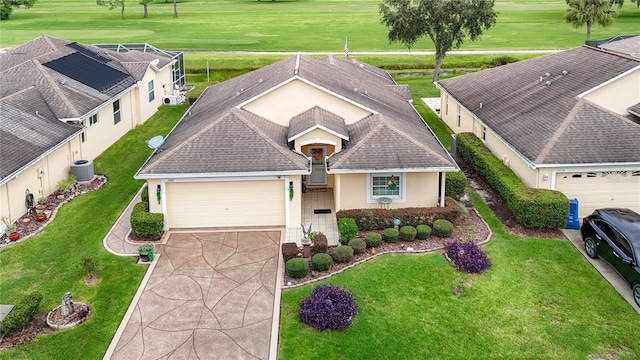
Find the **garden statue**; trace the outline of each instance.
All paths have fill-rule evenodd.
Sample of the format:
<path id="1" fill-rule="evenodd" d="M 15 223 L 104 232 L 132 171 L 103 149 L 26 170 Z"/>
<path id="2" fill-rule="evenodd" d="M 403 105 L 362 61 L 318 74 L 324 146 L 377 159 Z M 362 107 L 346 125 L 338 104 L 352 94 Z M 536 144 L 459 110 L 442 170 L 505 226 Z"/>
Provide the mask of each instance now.
<path id="1" fill-rule="evenodd" d="M 68 292 L 64 294 L 62 298 L 61 313 L 62 316 L 69 316 L 72 312 L 73 314 L 73 300 L 72 296 L 70 292 Z"/>
<path id="2" fill-rule="evenodd" d="M 310 243 L 310 241 L 311 241 L 309 236 L 311 232 L 312 224 L 311 222 L 309 226 L 309 227 L 306 231 L 304 226 L 301 222 L 301 224 L 303 235 L 302 243 Z"/>

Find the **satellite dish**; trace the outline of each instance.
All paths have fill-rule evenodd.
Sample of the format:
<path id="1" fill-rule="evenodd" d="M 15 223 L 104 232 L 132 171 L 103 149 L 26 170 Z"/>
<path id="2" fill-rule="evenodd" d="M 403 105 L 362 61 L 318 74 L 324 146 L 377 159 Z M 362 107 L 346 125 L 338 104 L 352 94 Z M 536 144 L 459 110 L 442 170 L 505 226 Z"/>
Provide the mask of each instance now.
<path id="1" fill-rule="evenodd" d="M 164 141 L 164 140 L 163 136 L 159 135 L 158 135 L 146 141 L 146 142 L 149 147 L 150 148 L 155 150 L 155 152 L 160 152 L 161 150 L 160 148 Z"/>
<path id="2" fill-rule="evenodd" d="M 159 64 L 159 59 L 155 59 L 151 61 L 151 65 L 156 66 Z"/>

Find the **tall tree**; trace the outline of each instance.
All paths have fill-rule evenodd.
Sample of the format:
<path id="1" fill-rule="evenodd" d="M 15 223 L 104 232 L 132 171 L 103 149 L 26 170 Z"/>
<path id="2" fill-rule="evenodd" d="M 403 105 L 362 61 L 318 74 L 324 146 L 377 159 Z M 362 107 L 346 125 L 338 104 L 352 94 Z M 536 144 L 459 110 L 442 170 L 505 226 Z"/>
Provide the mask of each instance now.
<path id="1" fill-rule="evenodd" d="M 623 6 L 624 2 L 624 0 L 611 0 L 612 5 L 618 5 L 619 9 L 620 8 Z M 631 0 L 632 3 L 636 3 L 637 7 L 640 7 L 640 0 Z"/>
<path id="2" fill-rule="evenodd" d="M 112 10 L 116 8 L 120 8 L 121 10 L 121 19 L 124 20 L 125 18 L 124 11 L 125 13 L 125 0 L 96 0 L 96 3 L 101 6 L 106 6 L 110 10 Z"/>
<path id="3" fill-rule="evenodd" d="M 493 10 L 494 0 L 384 0 L 380 6 L 381 22 L 389 28 L 388 38 L 390 42 L 400 42 L 410 48 L 422 37 L 426 35 L 431 39 L 435 47 L 435 65 L 433 81 L 438 81 L 442 61 L 449 50 L 461 47 L 467 35 L 473 42 L 482 35 L 483 31 L 496 24 L 497 13 Z"/>
<path id="4" fill-rule="evenodd" d="M 37 0 L 0 0 L 0 20 L 8 20 L 11 13 L 12 13 L 13 7 L 23 7 L 27 9 L 33 6 Z"/>
<path id="5" fill-rule="evenodd" d="M 143 17 L 146 18 L 148 17 L 148 4 L 152 2 L 154 0 L 140 0 L 139 4 L 143 5 Z"/>
<path id="6" fill-rule="evenodd" d="M 174 18 L 177 18 L 178 17 L 177 6 L 177 0 L 174 0 L 173 3 L 174 14 Z"/>
<path id="7" fill-rule="evenodd" d="M 616 11 L 612 7 L 612 3 L 608 0 L 566 0 L 567 4 L 569 7 L 565 12 L 564 17 L 567 23 L 571 23 L 575 29 L 585 25 L 587 29 L 586 41 L 591 41 L 591 26 L 595 23 L 606 26 L 614 22 L 617 15 Z"/>

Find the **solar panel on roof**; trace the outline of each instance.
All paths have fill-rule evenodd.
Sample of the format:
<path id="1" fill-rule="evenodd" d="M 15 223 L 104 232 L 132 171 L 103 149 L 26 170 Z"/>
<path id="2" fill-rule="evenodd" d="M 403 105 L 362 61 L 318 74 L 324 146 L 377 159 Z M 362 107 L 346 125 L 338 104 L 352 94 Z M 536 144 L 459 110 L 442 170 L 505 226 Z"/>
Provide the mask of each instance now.
<path id="1" fill-rule="evenodd" d="M 97 52 L 95 52 L 75 42 L 68 44 L 67 45 L 67 46 L 83 54 L 103 63 L 106 63 L 112 60 L 112 59 L 104 57 Z"/>
<path id="2" fill-rule="evenodd" d="M 115 85 L 119 82 L 127 78 L 128 74 L 119 71 L 80 53 L 76 52 L 49 62 L 42 64 L 45 66 L 81 83 L 99 91 L 104 91 Z"/>

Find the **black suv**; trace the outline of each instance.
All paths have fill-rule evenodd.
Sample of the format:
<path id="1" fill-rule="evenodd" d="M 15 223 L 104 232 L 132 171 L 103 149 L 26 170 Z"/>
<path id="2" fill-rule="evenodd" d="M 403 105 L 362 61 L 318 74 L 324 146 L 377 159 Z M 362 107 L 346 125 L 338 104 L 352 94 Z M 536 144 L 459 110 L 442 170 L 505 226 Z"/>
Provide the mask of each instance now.
<path id="1" fill-rule="evenodd" d="M 600 257 L 608 261 L 622 276 L 631 286 L 636 304 L 640 307 L 640 214 L 628 209 L 609 208 L 595 210 L 594 213 L 584 218 L 582 222 L 581 233 L 587 255 L 592 258 Z"/>

